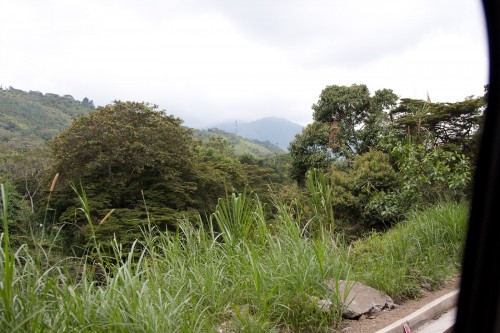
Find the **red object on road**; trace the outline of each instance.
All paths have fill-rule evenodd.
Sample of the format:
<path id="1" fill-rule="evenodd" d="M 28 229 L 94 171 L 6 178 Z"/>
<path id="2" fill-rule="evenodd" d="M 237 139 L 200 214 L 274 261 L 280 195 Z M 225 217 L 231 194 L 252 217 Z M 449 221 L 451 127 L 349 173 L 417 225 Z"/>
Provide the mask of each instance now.
<path id="1" fill-rule="evenodd" d="M 404 328 L 405 333 L 412 333 L 408 324 L 404 324 L 403 328 Z"/>

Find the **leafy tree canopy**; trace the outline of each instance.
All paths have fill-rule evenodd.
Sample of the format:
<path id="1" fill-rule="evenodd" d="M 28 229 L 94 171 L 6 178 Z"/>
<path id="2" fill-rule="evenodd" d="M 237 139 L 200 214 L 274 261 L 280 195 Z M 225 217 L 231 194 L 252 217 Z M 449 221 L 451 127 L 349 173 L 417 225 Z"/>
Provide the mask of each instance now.
<path id="1" fill-rule="evenodd" d="M 40 198 L 42 187 L 46 181 L 46 172 L 49 167 L 50 161 L 50 155 L 46 147 L 27 151 L 23 153 L 13 151 L 5 154 L 0 154 L 0 174 L 4 180 L 7 180 L 16 187 L 16 192 L 22 195 L 25 201 L 29 201 L 30 210 L 34 213 L 37 202 Z"/>
<path id="2" fill-rule="evenodd" d="M 313 167 L 325 169 L 330 160 L 347 159 L 351 160 L 357 155 L 366 152 L 379 141 L 389 120 L 388 115 L 385 111 L 395 106 L 399 97 L 390 89 L 377 90 L 372 96 L 366 85 L 354 84 L 350 86 L 328 86 L 321 92 L 318 102 L 313 105 L 313 123 L 307 126 L 295 139 L 290 145 L 289 149 L 292 161 L 290 171 L 291 177 L 299 182 L 303 181 L 307 170 Z"/>
<path id="3" fill-rule="evenodd" d="M 350 157 L 365 152 L 377 140 L 377 136 L 380 129 L 387 120 L 387 116 L 383 111 L 395 107 L 398 97 L 392 90 L 388 89 L 377 90 L 372 97 L 366 85 L 354 84 L 350 86 L 336 86 L 338 85 L 327 86 L 321 93 L 318 102 L 312 106 L 314 120 L 331 125 L 330 132 L 329 142 L 335 153 L 345 157 Z"/>
<path id="4" fill-rule="evenodd" d="M 180 119 L 167 114 L 156 106 L 145 103 L 116 101 L 110 105 L 99 107 L 88 115 L 79 117 L 64 131 L 49 144 L 55 161 L 52 174 L 59 173 L 60 185 L 52 195 L 51 205 L 56 211 L 56 220 L 62 223 L 69 222 L 74 230 L 70 243 L 81 243 L 88 234 L 83 219 L 77 219 L 78 229 L 73 226 L 75 219 L 75 208 L 79 207 L 78 202 L 68 183 L 82 181 L 89 203 L 92 221 L 98 225 L 95 229 L 98 237 L 109 238 L 115 234 L 120 241 L 140 237 L 139 226 L 147 222 L 159 226 L 161 230 L 174 225 L 183 214 L 190 214 L 196 210 L 203 212 L 211 211 L 226 191 L 241 191 L 246 187 L 255 190 L 267 189 L 267 183 L 281 180 L 273 167 L 254 157 L 244 158 L 245 164 L 233 153 L 230 145 L 225 139 L 213 138 L 205 141 L 193 139 L 192 130 L 182 127 Z M 102 226 L 99 222 L 112 209 L 113 213 Z"/>
<path id="5" fill-rule="evenodd" d="M 306 126 L 300 134 L 296 135 L 295 140 L 290 143 L 289 150 L 291 159 L 290 170 L 290 177 L 300 183 L 304 181 L 306 173 L 309 169 L 314 167 L 319 168 L 325 168 L 331 158 L 331 149 L 329 149 L 329 130 L 330 126 L 326 123 L 316 121 Z"/>
<path id="6" fill-rule="evenodd" d="M 166 206 L 179 209 L 184 208 L 190 204 L 189 195 L 197 186 L 188 179 L 193 179 L 193 154 L 191 150 L 191 138 L 190 131 L 181 127 L 182 120 L 166 114 L 164 110 L 158 110 L 156 105 L 144 103 L 116 101 L 112 104 L 100 108 L 86 116 L 79 117 L 50 144 L 56 162 L 55 168 L 65 180 L 78 182 L 80 178 L 90 182 L 103 184 L 102 192 L 113 194 L 111 201 L 113 208 L 131 208 L 136 205 L 142 190 L 160 192 Z"/>
<path id="7" fill-rule="evenodd" d="M 410 99 L 402 99 L 397 108 L 393 109 L 390 113 L 392 120 L 392 125 L 398 138 L 410 137 L 417 143 L 431 145 L 433 148 L 439 146 L 445 149 L 462 152 L 470 155 L 476 150 L 475 139 L 483 118 L 483 112 L 485 105 L 485 98 L 471 96 L 461 101 L 453 103 L 433 103 L 429 101 Z"/>

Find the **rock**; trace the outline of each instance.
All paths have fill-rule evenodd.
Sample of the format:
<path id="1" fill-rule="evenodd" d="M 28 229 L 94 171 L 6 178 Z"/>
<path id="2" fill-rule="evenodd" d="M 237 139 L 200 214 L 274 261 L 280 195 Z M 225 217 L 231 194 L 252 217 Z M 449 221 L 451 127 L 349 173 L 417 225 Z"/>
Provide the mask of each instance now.
<path id="1" fill-rule="evenodd" d="M 314 304 L 319 311 L 327 313 L 329 312 L 332 305 L 332 302 L 328 300 L 322 300 L 317 297 L 313 296 L 309 296 L 309 300 Z"/>
<path id="2" fill-rule="evenodd" d="M 363 315 L 366 317 L 374 313 L 379 312 L 385 309 L 391 309 L 395 308 L 393 300 L 386 294 L 373 288 L 359 282 L 353 281 L 348 283 L 343 280 L 339 280 L 338 285 L 332 279 L 326 282 L 332 296 L 339 295 L 343 310 L 343 317 L 349 319 L 358 319 Z"/>
<path id="3" fill-rule="evenodd" d="M 423 289 L 427 291 L 431 291 L 432 289 L 432 287 L 427 281 L 423 281 L 420 286 Z"/>

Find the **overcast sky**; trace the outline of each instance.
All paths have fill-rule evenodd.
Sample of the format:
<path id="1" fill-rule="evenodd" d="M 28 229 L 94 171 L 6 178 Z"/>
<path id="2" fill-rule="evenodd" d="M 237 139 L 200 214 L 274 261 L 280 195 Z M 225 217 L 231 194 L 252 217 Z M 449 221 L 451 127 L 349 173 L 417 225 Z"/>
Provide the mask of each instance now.
<path id="1" fill-rule="evenodd" d="M 0 0 L 0 83 L 4 88 L 11 86 L 20 89 L 71 95 L 80 100 L 88 96 L 98 107 L 118 99 L 150 102 L 183 119 L 188 126 L 197 127 L 208 126 L 221 121 L 247 121 L 269 116 L 283 117 L 304 125 L 312 120 L 311 105 L 317 101 L 322 89 L 329 85 L 366 84 L 372 92 L 381 88 L 390 88 L 401 97 L 425 99 L 428 93 L 433 102 L 456 102 L 470 95 L 481 96 L 488 79 L 487 44 L 481 2 L 477 0 L 302 0 L 180 0 L 176 1 L 146 0 L 92 0 L 78 1 Z"/>

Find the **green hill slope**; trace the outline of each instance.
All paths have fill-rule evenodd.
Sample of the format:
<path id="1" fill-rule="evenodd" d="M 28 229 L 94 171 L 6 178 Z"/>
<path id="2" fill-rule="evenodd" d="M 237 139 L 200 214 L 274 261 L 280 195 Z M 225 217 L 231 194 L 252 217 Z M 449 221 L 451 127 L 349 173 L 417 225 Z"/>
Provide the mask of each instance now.
<path id="1" fill-rule="evenodd" d="M 231 133 L 216 129 L 200 130 L 194 129 L 194 138 L 207 139 L 211 137 L 221 137 L 228 141 L 234 149 L 234 151 L 237 156 L 248 155 L 259 158 L 271 156 L 277 153 L 283 153 L 284 151 L 279 147 L 268 141 L 263 141 L 248 139 L 246 139 Z"/>
<path id="2" fill-rule="evenodd" d="M 33 91 L 27 92 L 11 87 L 7 89 L 0 89 L 0 146 L 13 150 L 23 150 L 37 147 L 51 139 L 67 126 L 68 126 L 73 118 L 79 115 L 86 114 L 95 108 L 92 102 L 86 98 L 82 101 L 78 101 L 69 95 L 61 96 L 49 93 L 43 94 L 41 92 Z"/>
<path id="3" fill-rule="evenodd" d="M 34 90 L 28 92 L 10 87 L 6 89 L 0 89 L 0 153 L 9 150 L 24 150 L 39 147 L 56 136 L 60 132 L 69 125 L 74 117 L 88 113 L 94 109 L 93 102 L 86 98 L 82 101 L 75 100 L 71 95 L 61 96 L 49 93 L 43 94 Z M 245 139 L 239 136 L 215 129 L 207 130 L 194 130 L 194 138 L 207 139 L 211 137 L 221 137 L 228 141 L 234 149 L 235 155 L 250 155 L 258 158 L 262 158 L 283 152 L 280 147 L 268 141 Z"/>

